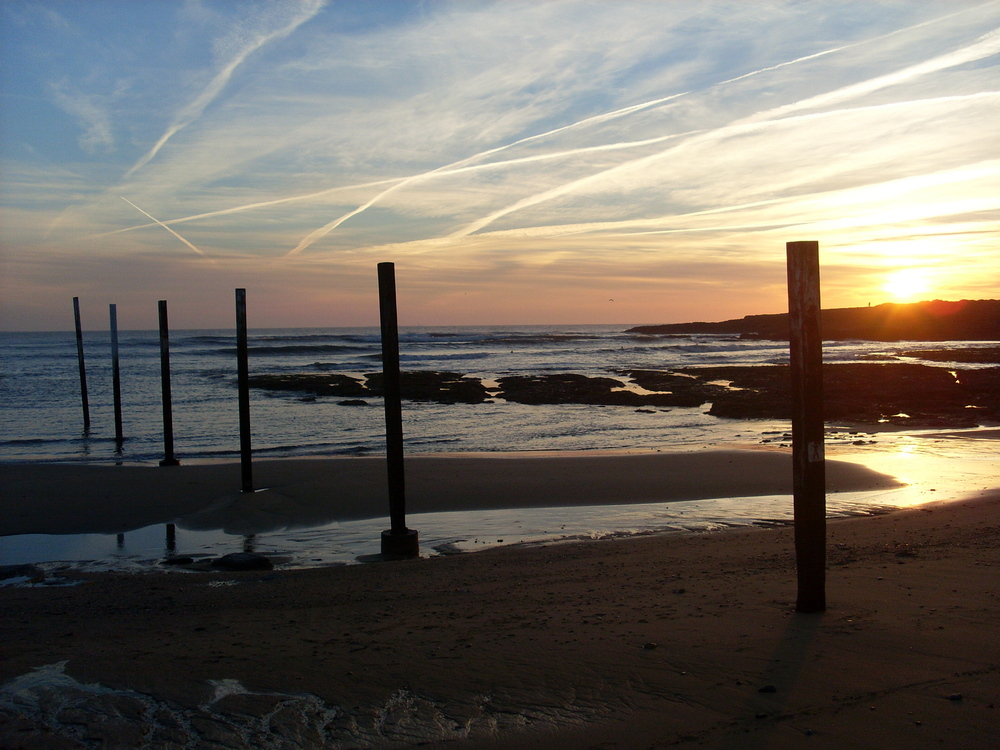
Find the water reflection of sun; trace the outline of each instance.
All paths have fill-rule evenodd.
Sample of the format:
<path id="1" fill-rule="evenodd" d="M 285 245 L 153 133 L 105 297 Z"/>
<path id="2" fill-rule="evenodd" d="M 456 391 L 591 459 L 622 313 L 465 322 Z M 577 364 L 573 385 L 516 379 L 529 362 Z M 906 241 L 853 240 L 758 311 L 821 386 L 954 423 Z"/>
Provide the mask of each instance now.
<path id="1" fill-rule="evenodd" d="M 889 293 L 898 301 L 915 301 L 925 296 L 931 287 L 929 276 L 927 270 L 908 268 L 889 273 L 882 287 L 883 291 Z"/>

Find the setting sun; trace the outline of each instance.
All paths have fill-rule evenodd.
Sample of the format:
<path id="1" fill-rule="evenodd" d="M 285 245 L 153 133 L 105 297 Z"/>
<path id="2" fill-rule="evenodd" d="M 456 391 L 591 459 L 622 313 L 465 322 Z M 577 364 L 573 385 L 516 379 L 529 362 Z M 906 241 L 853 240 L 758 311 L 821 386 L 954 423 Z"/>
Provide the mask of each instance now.
<path id="1" fill-rule="evenodd" d="M 882 289 L 890 294 L 898 301 L 916 301 L 929 290 L 930 284 L 927 271 L 920 269 L 904 269 L 889 273 Z"/>

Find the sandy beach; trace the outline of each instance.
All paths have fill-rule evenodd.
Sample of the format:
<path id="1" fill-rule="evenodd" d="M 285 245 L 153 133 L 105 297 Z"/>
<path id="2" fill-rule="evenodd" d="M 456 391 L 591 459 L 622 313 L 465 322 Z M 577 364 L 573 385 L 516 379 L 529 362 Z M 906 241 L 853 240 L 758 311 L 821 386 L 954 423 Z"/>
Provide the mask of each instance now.
<path id="1" fill-rule="evenodd" d="M 6 534 L 113 533 L 158 523 L 179 522 L 194 528 L 239 528 L 240 533 L 263 532 L 276 528 L 314 526 L 329 522 L 389 516 L 385 461 L 383 457 L 263 460 L 254 462 L 254 493 L 241 493 L 239 463 L 202 463 L 176 467 L 51 464 L 0 464 Z M 787 494 L 791 492 L 791 465 L 789 452 L 750 450 L 712 450 L 695 452 L 599 453 L 429 454 L 406 457 L 406 503 L 407 513 L 565 506 L 612 505 L 728 497 Z M 828 487 L 831 492 L 898 487 L 896 479 L 849 462 L 828 462 Z"/>
<path id="2" fill-rule="evenodd" d="M 995 627 L 1000 611 L 1000 493 L 969 487 L 940 493 L 940 502 L 875 517 L 834 520 L 829 525 L 828 611 L 821 615 L 794 614 L 795 575 L 790 528 L 763 528 L 496 549 L 473 554 L 331 568 L 234 573 L 60 574 L 63 584 L 0 588 L 3 617 L 0 704 L 0 745 L 7 747 L 317 747 L 651 748 L 659 747 L 986 748 L 1000 735 L 1000 652 Z M 209 514 L 219 521 L 238 511 L 263 526 L 279 511 L 318 519 L 336 486 L 338 517 L 363 517 L 385 500 L 380 460 L 261 462 L 255 478 L 270 491 L 242 497 L 258 503 L 237 508 L 238 465 L 178 467 L 2 466 L 4 516 L 20 532 L 97 530 Z M 683 454 L 410 458 L 408 477 L 410 512 L 508 503 L 520 507 L 787 493 L 789 456 L 775 451 L 709 451 Z M 854 464 L 830 461 L 830 490 L 893 487 L 897 480 Z"/>

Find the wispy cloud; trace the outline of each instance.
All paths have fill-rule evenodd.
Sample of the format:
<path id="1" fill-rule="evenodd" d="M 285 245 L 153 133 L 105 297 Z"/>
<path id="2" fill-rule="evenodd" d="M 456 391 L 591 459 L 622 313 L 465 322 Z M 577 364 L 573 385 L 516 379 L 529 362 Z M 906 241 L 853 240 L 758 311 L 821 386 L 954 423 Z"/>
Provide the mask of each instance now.
<path id="1" fill-rule="evenodd" d="M 67 83 L 61 82 L 50 87 L 54 101 L 79 122 L 84 132 L 78 139 L 80 147 L 87 154 L 113 151 L 115 144 L 112 121 L 107 105 L 99 100 L 96 96 L 70 91 Z"/>
<path id="2" fill-rule="evenodd" d="M 515 203 L 493 212 L 452 233 L 451 238 L 463 237 L 480 230 L 507 215 L 600 183 L 613 180 L 622 172 L 634 172 L 647 168 L 661 160 L 679 156 L 679 152 L 705 141 L 733 137 L 777 123 L 785 123 L 793 117 L 793 113 L 858 99 L 888 87 L 901 85 L 917 78 L 949 68 L 990 57 L 1000 52 L 1000 30 L 984 36 L 974 44 L 899 71 L 818 95 L 749 117 L 744 120 L 700 135 L 656 154 L 615 166 L 607 170 L 522 199 Z M 997 92 L 985 92 L 970 96 L 995 98 Z"/>
<path id="3" fill-rule="evenodd" d="M 168 141 L 178 132 L 197 120 L 211 103 L 217 98 L 239 67 L 251 55 L 270 43 L 286 37 L 317 14 L 325 4 L 326 0 L 300 0 L 298 9 L 284 25 L 276 29 L 268 31 L 252 31 L 236 45 L 228 59 L 203 90 L 174 116 L 173 121 L 146 154 L 141 157 L 126 173 L 126 177 L 130 176 L 153 159 Z"/>

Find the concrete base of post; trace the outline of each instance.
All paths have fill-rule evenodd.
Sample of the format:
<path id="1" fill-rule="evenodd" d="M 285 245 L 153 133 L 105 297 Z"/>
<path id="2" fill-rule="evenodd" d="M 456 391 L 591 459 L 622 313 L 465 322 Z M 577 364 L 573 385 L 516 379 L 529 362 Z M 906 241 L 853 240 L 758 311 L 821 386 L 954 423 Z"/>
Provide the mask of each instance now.
<path id="1" fill-rule="evenodd" d="M 180 466 L 180 461 L 175 458 L 165 458 L 159 462 L 159 466 L 163 467 L 172 466 Z"/>
<path id="2" fill-rule="evenodd" d="M 419 550 L 418 531 L 407 529 L 401 533 L 394 533 L 390 530 L 383 531 L 381 535 L 381 555 L 387 559 L 402 559 L 419 557 Z"/>

